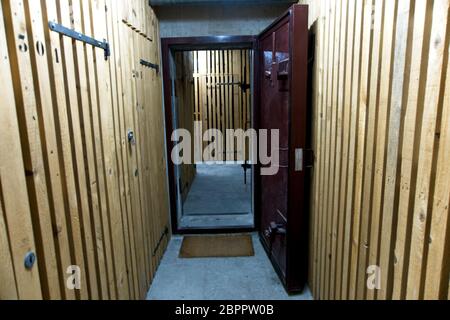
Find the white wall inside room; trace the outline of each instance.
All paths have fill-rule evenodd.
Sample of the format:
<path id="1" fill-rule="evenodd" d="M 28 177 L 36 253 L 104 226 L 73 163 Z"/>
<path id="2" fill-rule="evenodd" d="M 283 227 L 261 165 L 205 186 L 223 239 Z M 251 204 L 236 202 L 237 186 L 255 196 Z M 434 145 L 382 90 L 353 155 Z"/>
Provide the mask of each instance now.
<path id="1" fill-rule="evenodd" d="M 175 5 L 156 7 L 156 13 L 160 21 L 161 37 L 181 37 L 204 36 L 227 35 L 257 35 L 288 9 L 290 5 L 286 4 L 250 5 L 232 5 L 234 4 L 222 5 L 217 4 L 211 5 Z"/>

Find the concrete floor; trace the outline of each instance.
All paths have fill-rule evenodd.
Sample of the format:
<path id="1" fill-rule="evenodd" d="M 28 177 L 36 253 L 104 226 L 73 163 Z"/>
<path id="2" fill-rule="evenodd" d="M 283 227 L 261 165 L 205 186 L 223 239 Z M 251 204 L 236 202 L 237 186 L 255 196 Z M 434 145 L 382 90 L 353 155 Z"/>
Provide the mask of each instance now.
<path id="1" fill-rule="evenodd" d="M 292 300 L 311 300 L 312 296 L 309 290 L 299 295 L 289 296 L 285 291 L 266 254 L 255 233 L 253 240 L 255 251 L 255 257 L 228 258 L 184 259 L 177 258 L 183 238 L 179 236 L 174 236 L 171 241 L 161 263 L 147 297 L 148 300 Z"/>
<path id="2" fill-rule="evenodd" d="M 179 224 L 181 228 L 217 228 L 246 227 L 253 227 L 254 221 L 252 210 L 252 193 L 251 170 L 247 170 L 247 184 L 244 183 L 244 171 L 241 165 L 217 165 L 199 164 L 197 167 L 197 173 L 187 197 L 183 205 L 183 215 Z"/>

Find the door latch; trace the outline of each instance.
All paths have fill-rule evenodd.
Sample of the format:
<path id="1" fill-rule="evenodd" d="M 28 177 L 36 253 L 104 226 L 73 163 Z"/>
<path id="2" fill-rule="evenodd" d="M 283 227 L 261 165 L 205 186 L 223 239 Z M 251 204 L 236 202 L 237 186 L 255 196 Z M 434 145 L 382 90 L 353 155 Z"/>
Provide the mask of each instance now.
<path id="1" fill-rule="evenodd" d="M 276 235 L 286 235 L 287 232 L 285 226 L 282 224 L 278 224 L 274 222 L 271 222 L 269 226 L 265 231 L 265 236 L 269 238 L 271 238 Z"/>
<path id="2" fill-rule="evenodd" d="M 303 149 L 301 148 L 299 148 L 295 150 L 295 170 L 296 172 L 300 172 L 303 171 L 303 157 L 304 159 L 303 153 Z"/>

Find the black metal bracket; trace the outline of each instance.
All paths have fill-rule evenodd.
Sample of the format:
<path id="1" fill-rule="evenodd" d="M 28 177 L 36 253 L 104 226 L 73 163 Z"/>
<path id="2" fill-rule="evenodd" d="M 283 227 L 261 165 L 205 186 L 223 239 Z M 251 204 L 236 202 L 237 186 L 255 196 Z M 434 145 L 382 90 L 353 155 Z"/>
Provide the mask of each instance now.
<path id="1" fill-rule="evenodd" d="M 248 84 L 240 82 L 230 82 L 228 83 L 217 83 L 216 86 L 221 86 L 236 85 L 238 86 L 245 92 L 251 88 L 250 84 Z"/>
<path id="2" fill-rule="evenodd" d="M 100 41 L 85 35 L 76 31 L 63 26 L 57 23 L 50 21 L 49 24 L 50 29 L 53 31 L 76 40 L 86 43 L 95 47 L 103 49 L 105 53 L 105 60 L 108 60 L 108 58 L 111 54 L 110 47 L 109 43 L 106 40 Z"/>
<path id="3" fill-rule="evenodd" d="M 143 59 L 141 59 L 140 62 L 140 64 L 146 67 L 155 69 L 158 74 L 159 72 L 159 65 L 151 63 Z"/>
<path id="4" fill-rule="evenodd" d="M 157 254 L 160 247 L 162 243 L 162 242 L 167 235 L 168 237 L 169 231 L 168 227 L 166 227 L 163 232 L 154 250 L 152 256 L 153 254 L 153 258 Z"/>

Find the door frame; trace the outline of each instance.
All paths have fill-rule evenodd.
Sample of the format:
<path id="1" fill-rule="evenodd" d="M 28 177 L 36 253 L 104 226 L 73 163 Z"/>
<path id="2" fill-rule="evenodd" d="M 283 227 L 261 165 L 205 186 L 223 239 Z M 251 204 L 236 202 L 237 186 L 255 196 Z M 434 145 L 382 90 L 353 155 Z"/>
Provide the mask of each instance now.
<path id="1" fill-rule="evenodd" d="M 259 201 L 257 197 L 259 193 L 259 164 L 254 164 L 254 195 L 253 200 L 254 228 L 235 228 L 203 229 L 199 228 L 191 229 L 182 229 L 178 226 L 177 203 L 177 189 L 175 178 L 175 166 L 171 161 L 170 157 L 174 144 L 170 138 L 174 129 L 172 106 L 173 105 L 172 96 L 171 67 L 171 58 L 175 51 L 183 51 L 207 49 L 224 49 L 228 48 L 233 49 L 244 48 L 253 50 L 255 58 L 258 53 L 257 42 L 257 36 L 207 36 L 203 37 L 183 37 L 161 38 L 162 54 L 163 92 L 164 102 L 167 167 L 169 193 L 171 225 L 173 234 L 234 233 L 253 232 L 259 229 L 260 219 Z M 259 86 L 256 75 L 259 71 L 259 59 L 253 58 L 253 97 L 252 101 L 253 123 L 253 128 L 258 130 L 259 126 L 259 114 L 257 97 L 259 96 Z"/>

